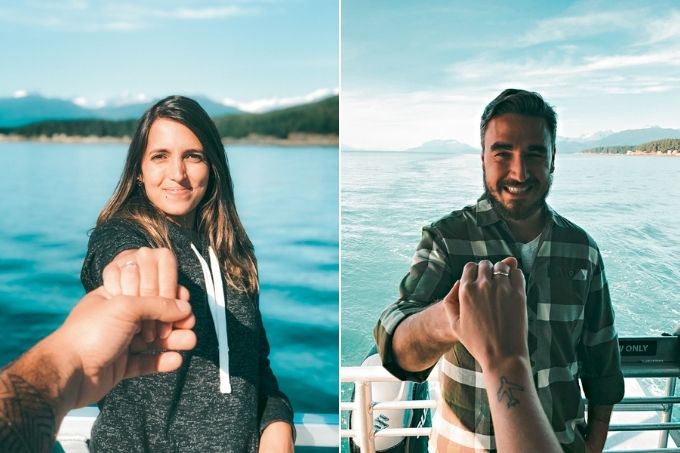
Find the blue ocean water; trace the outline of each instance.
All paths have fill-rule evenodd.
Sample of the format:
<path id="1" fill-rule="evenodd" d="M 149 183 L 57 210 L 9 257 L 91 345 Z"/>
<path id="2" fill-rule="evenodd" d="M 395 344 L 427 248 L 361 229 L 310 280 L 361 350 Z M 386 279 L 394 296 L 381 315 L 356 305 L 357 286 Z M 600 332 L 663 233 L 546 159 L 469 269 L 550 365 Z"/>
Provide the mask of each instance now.
<path id="1" fill-rule="evenodd" d="M 297 412 L 337 413 L 338 359 L 338 148 L 290 148 L 255 146 L 229 146 L 227 152 L 234 181 L 239 213 L 255 246 L 260 270 L 262 311 L 271 347 L 272 366 L 282 387 L 290 397 Z M 113 191 L 123 165 L 126 147 L 121 145 L 73 145 L 29 143 L 2 143 L 0 147 L 0 158 L 6 167 L 5 174 L 0 180 L 0 327 L 4 341 L 0 343 L 0 367 L 5 365 L 59 325 L 83 293 L 79 277 L 90 231 L 101 208 Z"/>
<path id="2" fill-rule="evenodd" d="M 680 159 L 670 157 L 581 155 L 561 155 L 557 153 L 554 181 L 548 202 L 557 211 L 585 229 L 597 241 L 603 256 L 620 336 L 657 335 L 663 332 L 672 333 L 680 322 L 680 215 Z M 480 156 L 476 154 L 454 155 L 439 153 L 415 153 L 347 151 L 342 153 L 341 212 L 342 337 L 341 342 L 342 366 L 354 366 L 360 363 L 373 343 L 372 330 L 382 309 L 398 297 L 398 283 L 408 271 L 411 258 L 420 237 L 420 228 L 452 211 L 475 202 L 483 190 Z M 659 393 L 664 385 L 659 380 L 647 380 L 649 392 Z M 343 384 L 342 399 L 348 400 L 350 387 Z"/>

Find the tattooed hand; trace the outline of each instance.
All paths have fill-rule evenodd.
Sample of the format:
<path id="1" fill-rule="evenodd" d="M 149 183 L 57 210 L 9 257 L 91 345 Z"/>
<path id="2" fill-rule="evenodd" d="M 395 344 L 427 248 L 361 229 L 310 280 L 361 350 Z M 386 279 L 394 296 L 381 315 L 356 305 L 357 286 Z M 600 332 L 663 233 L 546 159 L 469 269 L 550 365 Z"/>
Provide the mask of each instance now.
<path id="1" fill-rule="evenodd" d="M 194 348 L 196 341 L 195 334 L 190 330 L 196 322 L 187 301 L 153 297 L 110 296 L 102 287 L 85 296 L 73 310 L 63 325 L 0 373 L 0 451 L 51 451 L 54 437 L 62 419 L 69 410 L 98 400 L 124 378 L 155 372 L 171 371 L 179 367 L 182 359 L 178 352 L 164 350 L 182 350 Z M 148 344 L 141 336 L 141 322 L 145 320 L 158 320 L 172 324 L 173 330 L 164 338 Z"/>
<path id="2" fill-rule="evenodd" d="M 517 267 L 517 259 L 510 257 L 493 265 L 485 259 L 478 264 L 468 262 L 464 268 L 460 281 L 455 284 L 445 300 L 451 307 L 451 328 L 462 343 L 480 364 L 484 371 L 488 365 L 509 357 L 521 357 L 528 356 L 527 345 L 527 323 L 525 285 L 523 274 Z"/>

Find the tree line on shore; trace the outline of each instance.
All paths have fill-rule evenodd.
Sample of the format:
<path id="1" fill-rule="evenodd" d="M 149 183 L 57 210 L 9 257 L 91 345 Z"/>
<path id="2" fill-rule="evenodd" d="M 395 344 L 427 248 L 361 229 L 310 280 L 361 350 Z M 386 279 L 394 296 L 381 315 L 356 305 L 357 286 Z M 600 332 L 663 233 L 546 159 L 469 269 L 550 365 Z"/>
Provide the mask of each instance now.
<path id="1" fill-rule="evenodd" d="M 258 114 L 243 114 L 229 115 L 213 118 L 221 137 L 238 139 L 253 135 L 273 137 L 283 139 L 294 133 L 304 134 L 339 135 L 339 96 L 333 96 L 316 102 Z M 0 129 L 0 133 L 17 135 L 29 138 L 33 137 L 61 135 L 72 136 L 123 137 L 133 137 L 139 120 L 126 120 L 116 121 L 96 119 L 84 119 L 82 120 L 53 120 L 38 122 L 19 127 Z"/>
<path id="2" fill-rule="evenodd" d="M 655 154 L 660 152 L 663 153 L 671 152 L 680 153 L 680 139 L 674 139 L 661 139 L 638 145 L 606 146 L 602 146 L 588 149 L 580 152 L 587 153 L 622 154 L 626 154 L 629 152 L 634 152 Z"/>

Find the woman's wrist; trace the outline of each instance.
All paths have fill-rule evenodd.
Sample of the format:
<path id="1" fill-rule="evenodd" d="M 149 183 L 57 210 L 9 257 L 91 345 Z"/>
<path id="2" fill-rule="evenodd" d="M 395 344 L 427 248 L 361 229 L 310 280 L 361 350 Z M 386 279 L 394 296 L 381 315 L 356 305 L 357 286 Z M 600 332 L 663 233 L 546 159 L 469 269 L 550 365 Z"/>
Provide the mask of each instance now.
<path id="1" fill-rule="evenodd" d="M 500 379 L 502 377 L 525 375 L 531 378 L 531 367 L 528 355 L 519 354 L 517 355 L 511 355 L 486 361 L 480 364 L 485 377 Z"/>

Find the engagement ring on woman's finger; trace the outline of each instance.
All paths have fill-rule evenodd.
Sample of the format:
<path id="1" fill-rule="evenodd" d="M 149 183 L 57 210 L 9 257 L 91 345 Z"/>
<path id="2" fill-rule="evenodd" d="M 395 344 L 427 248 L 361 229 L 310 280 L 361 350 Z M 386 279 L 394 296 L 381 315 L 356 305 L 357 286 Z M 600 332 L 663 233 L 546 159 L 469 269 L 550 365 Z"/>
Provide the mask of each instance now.
<path id="1" fill-rule="evenodd" d="M 493 274 L 494 276 L 499 275 L 505 276 L 506 277 L 510 277 L 510 274 L 505 272 L 499 271 L 494 271 Z"/>
<path id="2" fill-rule="evenodd" d="M 135 265 L 136 267 L 137 263 L 133 260 L 132 260 L 125 262 L 122 267 L 125 267 Z"/>

